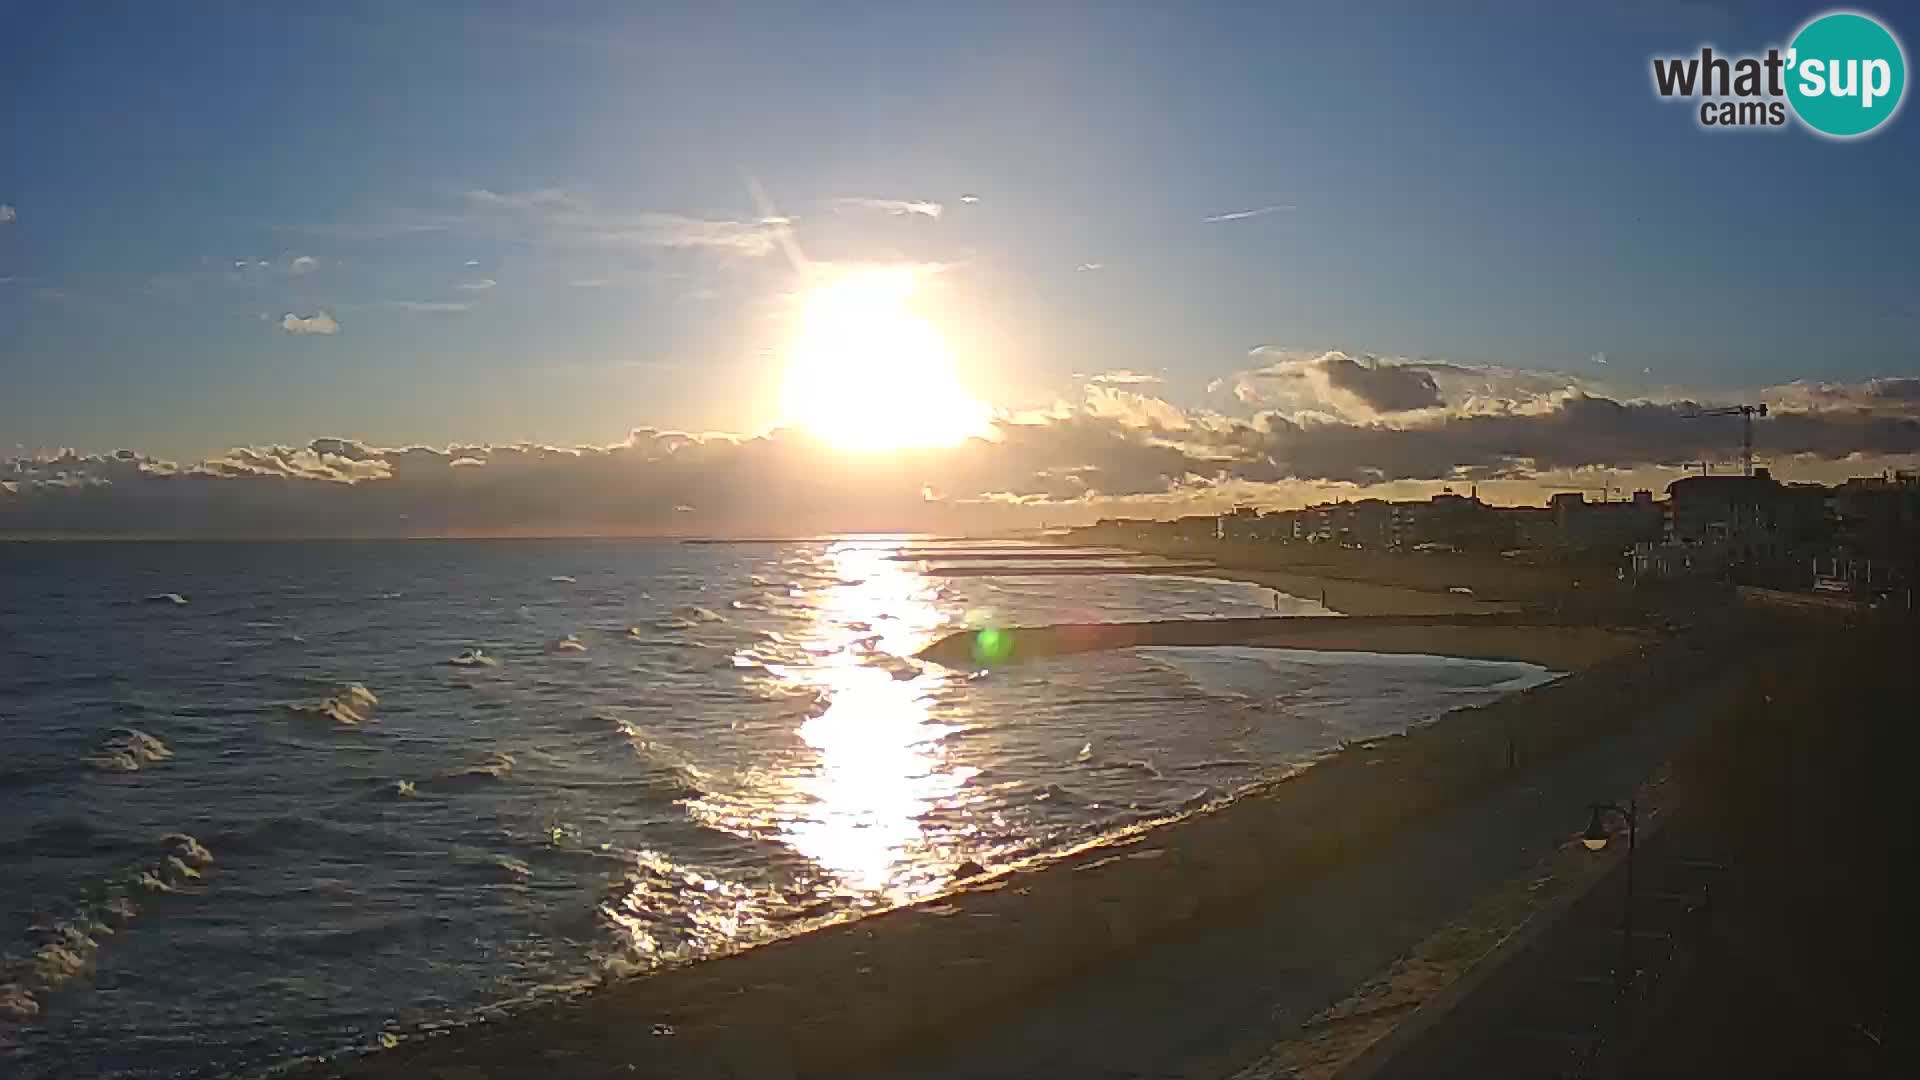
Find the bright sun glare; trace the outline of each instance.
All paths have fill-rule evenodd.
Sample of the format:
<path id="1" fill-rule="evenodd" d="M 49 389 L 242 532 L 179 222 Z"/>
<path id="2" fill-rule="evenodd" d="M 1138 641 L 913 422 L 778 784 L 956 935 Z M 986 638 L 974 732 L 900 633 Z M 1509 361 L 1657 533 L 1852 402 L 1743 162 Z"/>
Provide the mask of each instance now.
<path id="1" fill-rule="evenodd" d="M 952 355 L 939 334 L 911 305 L 918 281 L 914 269 L 890 268 L 849 272 L 817 285 L 806 296 L 788 358 L 783 400 L 785 421 L 804 427 L 824 442 L 850 450 L 883 450 L 951 446 L 986 432 L 991 409 L 968 393 L 957 377 Z"/>

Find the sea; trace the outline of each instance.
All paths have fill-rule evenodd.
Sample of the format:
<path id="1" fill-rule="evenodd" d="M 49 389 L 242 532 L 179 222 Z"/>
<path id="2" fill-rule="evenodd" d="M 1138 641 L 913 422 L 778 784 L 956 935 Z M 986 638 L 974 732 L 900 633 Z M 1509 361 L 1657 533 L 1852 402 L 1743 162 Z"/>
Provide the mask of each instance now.
<path id="1" fill-rule="evenodd" d="M 297 1056 L 348 1051 L 701 960 L 941 893 L 960 875 L 1025 863 L 1306 767 L 1350 741 L 1389 734 L 1553 677 L 1535 665 L 1428 657 L 1225 648 L 1129 648 L 990 670 L 953 670 L 914 659 L 945 633 L 1046 623 L 1329 613 L 1312 600 L 1220 579 L 1130 573 L 1137 556 L 1019 544 L 865 536 L 807 542 L 707 543 L 633 540 L 446 540 L 249 543 L 0 543 L 0 1072 L 12 1077 L 259 1075 Z"/>

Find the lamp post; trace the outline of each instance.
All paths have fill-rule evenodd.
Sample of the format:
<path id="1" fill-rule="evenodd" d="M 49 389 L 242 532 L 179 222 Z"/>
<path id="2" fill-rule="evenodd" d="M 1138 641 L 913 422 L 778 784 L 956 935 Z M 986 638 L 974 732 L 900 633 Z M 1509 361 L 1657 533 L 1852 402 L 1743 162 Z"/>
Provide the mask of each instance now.
<path id="1" fill-rule="evenodd" d="M 1636 980 L 1632 964 L 1634 891 L 1634 867 L 1637 844 L 1637 802 L 1631 799 L 1625 807 L 1612 803 L 1590 804 L 1590 822 L 1581 840 L 1588 850 L 1598 852 L 1608 845 L 1610 838 L 1603 818 L 1609 813 L 1619 816 L 1627 824 L 1629 841 L 1625 903 L 1622 914 L 1622 952 L 1619 970 L 1616 975 L 1616 1004 L 1619 1011 L 1620 1037 L 1624 1048 L 1631 1020 L 1631 983 Z"/>

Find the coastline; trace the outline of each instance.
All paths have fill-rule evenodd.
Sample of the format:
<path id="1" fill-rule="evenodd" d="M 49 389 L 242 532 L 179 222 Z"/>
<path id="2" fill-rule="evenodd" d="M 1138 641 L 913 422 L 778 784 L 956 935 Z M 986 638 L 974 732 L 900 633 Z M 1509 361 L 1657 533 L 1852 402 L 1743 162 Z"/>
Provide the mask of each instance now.
<path id="1" fill-rule="evenodd" d="M 1516 603 L 1479 600 L 1472 596 L 1426 591 L 1405 586 L 1312 575 L 1299 572 L 1216 566 L 1191 575 L 1251 583 L 1302 599 L 1318 601 L 1329 609 L 1347 615 L 1430 615 L 1514 613 L 1523 609 Z"/>
<path id="2" fill-rule="evenodd" d="M 1208 806 L 1129 828 L 1099 841 L 962 882 L 944 896 L 676 969 L 606 985 L 573 999 L 538 1005 L 446 1035 L 408 1037 L 392 1050 L 295 1069 L 298 1075 L 386 1076 L 617 1072 L 628 1076 L 827 1075 L 851 1068 L 912 1040 L 963 1027 L 969 1014 L 1096 964 L 1224 906 L 1310 877 L 1380 843 L 1422 816 L 1487 789 L 1522 768 L 1631 725 L 1634 715 L 1694 680 L 1703 665 L 1738 661 L 1742 633 L 1671 638 L 1619 652 L 1581 672 L 1480 707 L 1459 709 L 1406 733 L 1350 746 L 1311 767 L 1268 780 Z"/>

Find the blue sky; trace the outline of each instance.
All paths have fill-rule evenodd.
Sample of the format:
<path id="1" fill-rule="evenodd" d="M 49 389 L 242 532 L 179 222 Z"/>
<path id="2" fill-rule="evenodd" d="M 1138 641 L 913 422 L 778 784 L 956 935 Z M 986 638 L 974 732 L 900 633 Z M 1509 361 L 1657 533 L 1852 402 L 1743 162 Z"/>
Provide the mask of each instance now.
<path id="1" fill-rule="evenodd" d="M 1834 144 L 1803 132 L 1709 133 L 1649 90 L 1649 55 L 1780 43 L 1820 5 L 1645 4 L 1580 14 L 1560 5 L 1487 6 L 1473 18 L 1407 5 L 1085 9 L 943 3 L 652 12 L 621 5 L 332 5 L 324 16 L 275 5 L 18 5 L 0 16 L 0 203 L 14 208 L 0 238 L 0 449 L 133 447 L 172 458 L 336 434 L 377 443 L 613 442 L 636 426 L 753 432 L 773 422 L 791 263 L 765 244 L 748 178 L 760 185 L 811 259 L 942 265 L 930 310 L 977 394 L 1006 406 L 1040 404 L 1071 390 L 1074 374 L 1122 368 L 1158 374 L 1167 400 L 1197 405 L 1261 344 L 1568 371 L 1623 387 L 1738 387 L 1920 374 L 1919 143 L 1911 114 L 1869 140 Z M 337 332 L 289 334 L 282 320 L 324 312 Z M 941 215 L 888 211 L 880 199 L 939 203 Z"/>

